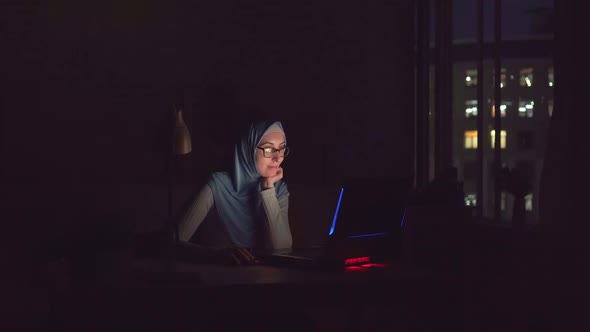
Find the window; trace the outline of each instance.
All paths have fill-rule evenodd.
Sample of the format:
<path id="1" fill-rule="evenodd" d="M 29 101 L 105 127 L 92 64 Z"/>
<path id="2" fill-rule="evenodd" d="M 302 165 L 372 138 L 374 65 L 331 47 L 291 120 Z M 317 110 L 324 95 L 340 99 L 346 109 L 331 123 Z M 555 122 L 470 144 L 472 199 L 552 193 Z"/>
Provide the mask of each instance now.
<path id="1" fill-rule="evenodd" d="M 519 100 L 518 117 L 526 117 L 531 118 L 533 117 L 534 101 L 530 100 L 522 99 Z"/>
<path id="2" fill-rule="evenodd" d="M 507 135 L 506 130 L 501 130 L 500 145 L 501 149 L 505 149 L 506 147 L 506 139 Z M 491 146 L 493 150 L 495 147 L 495 130 L 491 130 L 490 134 L 491 140 Z"/>
<path id="3" fill-rule="evenodd" d="M 478 79 L 477 70 L 475 69 L 468 69 L 467 71 L 466 69 L 465 80 L 465 85 L 468 87 L 472 87 L 477 86 Z"/>
<path id="4" fill-rule="evenodd" d="M 526 177 L 527 182 L 528 181 L 534 172 L 535 169 L 532 162 L 530 161 L 519 161 L 516 166 L 520 171 L 521 169 L 521 174 Z"/>
<path id="5" fill-rule="evenodd" d="M 533 193 L 529 193 L 524 197 L 525 201 L 525 211 L 532 211 L 533 209 Z"/>
<path id="6" fill-rule="evenodd" d="M 468 118 L 472 117 L 476 117 L 478 113 L 477 106 L 477 100 L 468 100 L 466 101 L 465 102 L 465 117 Z"/>
<path id="7" fill-rule="evenodd" d="M 507 76 L 506 72 L 507 72 L 506 68 L 502 68 L 501 71 L 501 78 L 500 87 L 503 88 L 506 86 L 506 80 Z M 492 72 L 492 76 L 495 80 L 495 74 L 493 69 Z"/>
<path id="8" fill-rule="evenodd" d="M 477 142 L 478 134 L 477 130 L 469 130 L 464 132 L 464 143 L 465 149 L 477 149 Z"/>
<path id="9" fill-rule="evenodd" d="M 469 161 L 465 161 L 463 167 L 463 178 L 466 179 L 476 179 L 479 175 L 478 167 L 478 163 L 477 162 Z"/>
<path id="10" fill-rule="evenodd" d="M 518 142 L 518 148 L 522 150 L 527 150 L 532 148 L 533 144 L 533 133 L 530 131 L 521 131 L 517 134 Z"/>
<path id="11" fill-rule="evenodd" d="M 496 13 L 493 2 L 484 1 L 482 22 L 475 7 L 477 2 L 452 2 L 453 10 L 445 14 L 435 9 L 437 2 L 429 1 L 425 6 L 424 19 L 429 18 L 429 47 L 424 46 L 424 55 L 435 55 L 422 58 L 431 66 L 430 81 L 420 85 L 430 97 L 430 102 L 422 108 L 421 125 L 429 130 L 428 142 L 419 142 L 429 149 L 420 149 L 421 160 L 428 160 L 420 168 L 422 185 L 435 178 L 439 170 L 437 166 L 451 164 L 456 167 L 463 190 L 464 202 L 474 222 L 510 224 L 514 211 L 514 197 L 507 188 L 497 183 L 499 167 L 511 169 L 526 161 L 532 165 L 530 172 L 524 172 L 529 182 L 527 192 L 520 192 L 520 208 L 524 210 L 523 197 L 530 191 L 533 195 L 528 204 L 526 218 L 527 227 L 539 227 L 538 189 L 550 125 L 554 108 L 555 79 L 559 80 L 559 67 L 556 79 L 553 74 L 556 68 L 550 46 L 554 44 L 553 30 L 546 30 L 547 34 L 531 33 L 530 38 L 526 36 L 532 16 L 536 20 L 541 18 L 535 10 L 533 14 L 526 10 L 526 4 L 514 4 L 510 1 L 504 1 L 500 13 Z M 451 40 L 435 40 L 435 32 L 451 21 L 454 28 Z M 494 22 L 495 14 L 500 14 L 501 40 L 499 44 L 494 43 L 494 29 L 486 24 Z M 446 54 L 436 53 L 437 47 L 452 47 L 451 71 L 447 70 Z M 549 24 L 554 13 L 555 1 L 548 1 L 543 6 L 548 20 L 541 22 Z M 483 54 L 478 53 L 477 32 L 480 22 L 484 25 Z M 446 82 L 453 83 L 450 90 L 437 84 L 435 73 Z M 435 97 L 440 93 L 444 94 L 451 93 L 450 99 Z M 468 15 L 462 15 L 467 3 L 471 6 Z M 439 140 L 445 143 L 444 149 L 436 149 Z M 520 22 L 519 28 L 510 32 L 515 27 L 514 22 Z M 433 10 L 426 15 L 426 9 Z M 445 130 L 435 130 L 442 126 Z M 536 21 L 535 26 L 542 24 Z"/>
<path id="12" fill-rule="evenodd" d="M 520 70 L 520 86 L 523 87 L 532 87 L 533 81 L 533 68 L 528 67 L 530 68 L 525 68 Z"/>
<path id="13" fill-rule="evenodd" d="M 537 166 L 533 161 L 529 160 L 526 160 L 517 162 L 516 167 L 520 172 L 521 180 L 527 183 L 532 184 L 536 181 L 536 174 L 535 176 Z M 525 209 L 528 211 L 532 211 L 533 204 L 532 200 L 534 195 L 530 191 L 525 197 Z"/>
<path id="14" fill-rule="evenodd" d="M 520 161 L 516 163 L 516 168 L 520 169 L 521 170 L 523 175 L 529 176 L 532 174 L 533 174 L 534 169 L 533 165 L 531 161 Z"/>
<path id="15" fill-rule="evenodd" d="M 477 204 L 477 197 L 476 193 L 466 193 L 464 197 L 465 206 L 476 206 Z"/>
<path id="16" fill-rule="evenodd" d="M 488 176 L 491 180 L 492 179 L 496 178 L 495 163 L 493 160 L 489 162 L 488 162 L 487 166 L 488 172 Z M 503 161 L 502 160 L 501 167 L 502 168 L 507 168 L 508 166 L 507 162 Z"/>
<path id="17" fill-rule="evenodd" d="M 507 113 L 507 108 L 512 105 L 512 102 L 507 101 L 503 101 L 501 105 L 500 106 L 500 113 L 502 118 L 505 118 Z M 491 114 L 492 118 L 496 117 L 495 116 L 495 103 L 492 103 Z"/>

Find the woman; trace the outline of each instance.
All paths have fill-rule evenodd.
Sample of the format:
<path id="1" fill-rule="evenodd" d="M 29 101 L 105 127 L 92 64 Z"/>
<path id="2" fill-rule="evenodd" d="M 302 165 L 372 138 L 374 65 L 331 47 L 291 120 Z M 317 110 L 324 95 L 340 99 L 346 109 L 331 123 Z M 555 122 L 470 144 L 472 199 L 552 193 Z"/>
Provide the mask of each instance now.
<path id="1" fill-rule="evenodd" d="M 179 226 L 179 240 L 185 242 L 189 241 L 208 215 L 217 213 L 218 219 L 206 218 L 221 225 L 216 233 L 223 233 L 221 237 L 209 234 L 202 237 L 207 239 L 215 238 L 215 243 L 208 243 L 220 247 L 231 247 L 234 258 L 240 262 L 250 262 L 254 261 L 253 248 L 285 249 L 292 247 L 292 238 L 288 220 L 289 193 L 286 185 L 282 180 L 284 174 L 281 164 L 288 153 L 285 133 L 281 123 L 277 121 L 252 123 L 248 131 L 241 137 L 241 141 L 235 145 L 232 168 L 228 171 L 213 173 L 208 182 L 201 190 L 186 212 Z M 209 227 L 210 231 L 216 227 Z"/>

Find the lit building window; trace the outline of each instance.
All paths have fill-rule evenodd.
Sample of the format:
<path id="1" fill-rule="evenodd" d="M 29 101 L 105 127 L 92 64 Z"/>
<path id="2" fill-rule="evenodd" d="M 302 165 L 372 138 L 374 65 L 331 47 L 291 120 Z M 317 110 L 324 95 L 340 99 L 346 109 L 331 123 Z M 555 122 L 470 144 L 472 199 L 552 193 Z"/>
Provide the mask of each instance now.
<path id="1" fill-rule="evenodd" d="M 477 142 L 478 134 L 477 130 L 469 130 L 464 132 L 464 143 L 465 149 L 477 149 Z"/>
<path id="2" fill-rule="evenodd" d="M 506 211 L 506 192 L 502 191 L 501 194 L 501 198 L 500 207 L 501 211 Z"/>
<path id="3" fill-rule="evenodd" d="M 477 197 L 476 193 L 467 193 L 464 198 L 465 206 L 477 206 Z"/>
<path id="4" fill-rule="evenodd" d="M 506 130 L 501 130 L 500 141 L 501 150 L 506 148 L 506 139 L 507 135 Z M 491 146 L 493 150 L 495 147 L 495 130 L 491 130 L 490 134 L 491 140 Z"/>
<path id="5" fill-rule="evenodd" d="M 520 117 L 526 117 L 531 118 L 533 117 L 534 101 L 521 99 L 519 102 L 518 115 Z"/>
<path id="6" fill-rule="evenodd" d="M 531 193 L 529 193 L 524 197 L 525 201 L 525 211 L 532 211 L 533 209 L 533 194 Z"/>
<path id="7" fill-rule="evenodd" d="M 512 105 L 512 102 L 507 101 L 503 101 L 501 105 L 500 106 L 500 113 L 502 118 L 506 117 L 507 112 L 507 108 Z M 495 118 L 495 103 L 492 103 L 491 114 L 492 118 Z"/>
<path id="8" fill-rule="evenodd" d="M 507 72 L 506 68 L 502 68 L 501 71 L 501 78 L 500 87 L 503 88 L 506 86 L 506 80 L 507 76 L 506 72 Z M 495 75 L 493 70 L 492 73 L 493 77 L 495 80 Z"/>
<path id="9" fill-rule="evenodd" d="M 476 117 L 478 113 L 477 106 L 477 100 L 468 100 L 466 101 L 465 102 L 465 117 L 468 118 L 472 117 Z"/>
<path id="10" fill-rule="evenodd" d="M 553 87 L 554 85 L 554 70 L 552 66 L 551 65 L 548 69 L 548 85 L 549 87 Z"/>
<path id="11" fill-rule="evenodd" d="M 525 68 L 520 70 L 520 86 L 523 87 L 532 87 L 533 81 L 533 68 Z"/>
<path id="12" fill-rule="evenodd" d="M 467 87 L 477 86 L 478 77 L 476 69 L 468 69 L 467 71 L 466 69 L 465 83 Z"/>
<path id="13" fill-rule="evenodd" d="M 555 100 L 552 99 L 548 100 L 548 111 L 549 117 L 552 117 L 554 105 L 554 101 Z"/>

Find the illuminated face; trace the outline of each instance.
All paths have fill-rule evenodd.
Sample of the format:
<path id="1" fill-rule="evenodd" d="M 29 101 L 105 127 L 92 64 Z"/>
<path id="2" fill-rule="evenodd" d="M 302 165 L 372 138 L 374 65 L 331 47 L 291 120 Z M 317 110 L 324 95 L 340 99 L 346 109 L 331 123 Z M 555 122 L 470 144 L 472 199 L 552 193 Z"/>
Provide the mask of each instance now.
<path id="1" fill-rule="evenodd" d="M 283 133 L 279 132 L 272 132 L 265 135 L 261 140 L 256 151 L 256 163 L 258 171 L 261 177 L 270 177 L 275 175 L 284 159 L 284 158 L 278 150 L 285 147 L 285 141 Z M 264 156 L 265 152 L 261 148 L 269 148 L 276 149 L 269 154 L 267 153 L 268 158 Z"/>

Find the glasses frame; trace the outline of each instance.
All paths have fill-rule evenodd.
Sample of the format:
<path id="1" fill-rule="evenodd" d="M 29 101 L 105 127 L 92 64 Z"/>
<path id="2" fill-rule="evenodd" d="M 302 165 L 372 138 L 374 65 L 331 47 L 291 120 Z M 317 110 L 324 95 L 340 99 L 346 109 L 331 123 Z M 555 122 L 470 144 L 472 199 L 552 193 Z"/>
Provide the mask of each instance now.
<path id="1" fill-rule="evenodd" d="M 277 153 L 279 157 L 286 157 L 289 153 L 290 148 L 286 146 L 279 149 L 274 148 L 270 147 L 258 147 L 256 148 L 262 150 L 263 156 L 263 157 L 267 158 L 271 158 L 273 157 L 275 153 Z M 271 152 L 269 156 L 267 156 L 267 151 L 264 151 L 267 149 L 271 149 Z M 281 155 L 281 151 L 283 152 Z"/>

